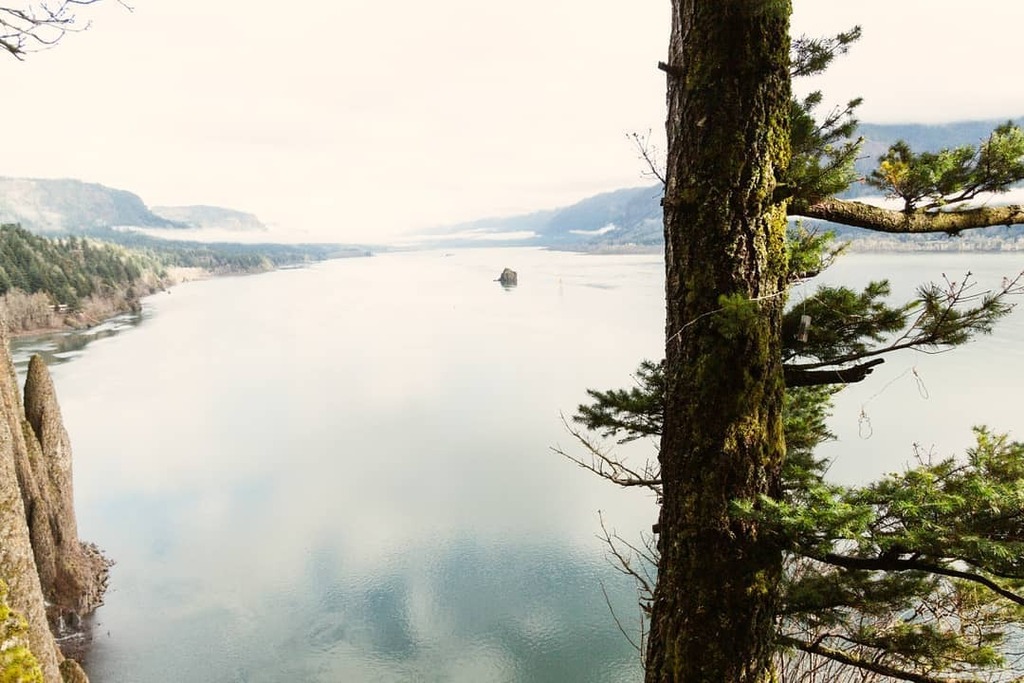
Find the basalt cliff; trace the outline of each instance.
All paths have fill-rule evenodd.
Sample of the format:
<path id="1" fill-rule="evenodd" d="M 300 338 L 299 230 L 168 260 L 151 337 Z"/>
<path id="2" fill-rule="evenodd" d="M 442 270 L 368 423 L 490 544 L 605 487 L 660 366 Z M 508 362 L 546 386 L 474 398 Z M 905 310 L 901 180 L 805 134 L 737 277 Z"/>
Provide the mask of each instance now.
<path id="1" fill-rule="evenodd" d="M 82 668 L 73 660 L 65 658 L 60 644 L 74 642 L 82 618 L 99 606 L 106 584 L 109 564 L 96 547 L 79 541 L 73 503 L 71 450 L 49 373 L 40 356 L 31 358 L 22 401 L 6 338 L 0 325 L 0 406 L 4 410 L 0 425 L 0 642 L 0 679 L 52 683 L 88 683 Z M 31 664 L 34 657 L 38 670 Z"/>

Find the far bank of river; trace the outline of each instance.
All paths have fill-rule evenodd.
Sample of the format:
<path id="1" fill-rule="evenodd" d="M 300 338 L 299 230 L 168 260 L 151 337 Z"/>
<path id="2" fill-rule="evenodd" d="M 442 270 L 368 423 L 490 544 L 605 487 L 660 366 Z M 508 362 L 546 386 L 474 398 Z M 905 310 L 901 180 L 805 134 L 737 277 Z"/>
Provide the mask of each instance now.
<path id="1" fill-rule="evenodd" d="M 23 373 L 31 356 L 35 354 L 42 356 L 48 366 L 57 365 L 79 356 L 86 346 L 95 341 L 111 337 L 140 324 L 147 315 L 147 307 L 142 304 L 146 298 L 171 294 L 175 287 L 183 284 L 224 277 L 237 277 L 263 274 L 276 270 L 295 268 L 297 266 L 287 266 L 277 269 L 272 268 L 237 272 L 215 272 L 205 268 L 191 267 L 168 268 L 166 277 L 141 283 L 141 295 L 126 296 L 124 292 L 110 293 L 106 296 L 90 298 L 81 313 L 68 313 L 53 310 L 45 294 L 29 295 L 15 291 L 16 306 L 34 305 L 40 312 L 10 332 L 10 351 L 19 374 Z M 0 297 L 0 308 L 9 304 L 11 294 Z M 38 300 L 30 304 L 23 303 L 22 299 L 36 296 Z"/>

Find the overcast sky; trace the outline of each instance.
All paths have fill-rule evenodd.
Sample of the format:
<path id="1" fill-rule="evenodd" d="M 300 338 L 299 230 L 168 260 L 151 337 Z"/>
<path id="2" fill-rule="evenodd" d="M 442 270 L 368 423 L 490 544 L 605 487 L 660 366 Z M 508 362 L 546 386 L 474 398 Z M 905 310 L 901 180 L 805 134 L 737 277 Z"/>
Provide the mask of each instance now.
<path id="1" fill-rule="evenodd" d="M 214 204 L 250 211 L 294 236 L 374 241 L 406 230 L 564 205 L 598 192 L 649 182 L 625 135 L 633 131 L 661 130 L 664 118 L 664 77 L 655 67 L 667 50 L 669 0 L 520 0 L 514 3 L 471 0 L 312 0 L 288 3 L 259 0 L 131 0 L 133 13 L 107 0 L 78 12 L 91 28 L 22 63 L 1 56 L 4 131 L 0 176 L 75 177 L 133 191 L 150 204 Z M 794 33 L 823 34 L 862 24 L 865 38 L 817 85 L 839 100 L 864 95 L 861 119 L 874 123 L 1024 116 L 1024 89 L 1020 85 L 1020 29 L 1024 24 L 1024 2 L 1002 0 L 795 0 Z"/>

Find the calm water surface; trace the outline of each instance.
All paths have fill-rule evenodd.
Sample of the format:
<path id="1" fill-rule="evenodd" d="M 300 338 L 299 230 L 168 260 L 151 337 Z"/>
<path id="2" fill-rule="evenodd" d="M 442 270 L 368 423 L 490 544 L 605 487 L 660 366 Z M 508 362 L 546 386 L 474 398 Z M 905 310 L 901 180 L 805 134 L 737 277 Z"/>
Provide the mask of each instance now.
<path id="1" fill-rule="evenodd" d="M 632 589 L 608 564 L 596 536 L 599 510 L 624 535 L 649 526 L 655 511 L 650 499 L 605 486 L 549 451 L 550 444 L 569 444 L 558 415 L 585 399 L 584 387 L 623 384 L 637 359 L 660 353 L 662 310 L 659 260 L 648 256 L 591 257 L 524 250 L 402 254 L 328 262 L 309 269 L 194 283 L 151 298 L 142 325 L 91 344 L 82 356 L 53 370 L 74 448 L 81 533 L 116 557 L 111 593 L 96 618 L 96 639 L 87 667 L 93 682 L 218 681 L 635 681 L 636 657 L 608 614 L 602 583 L 627 624 L 636 614 Z M 520 286 L 506 292 L 494 280 L 506 264 L 520 271 Z"/>
<path id="2" fill-rule="evenodd" d="M 75 451 L 80 532 L 117 559 L 108 600 L 95 616 L 95 643 L 86 667 L 94 683 L 180 681 L 639 681 L 638 659 L 609 614 L 602 586 L 627 629 L 637 622 L 633 589 L 608 564 L 596 536 L 599 509 L 618 532 L 630 538 L 654 521 L 653 500 L 605 485 L 548 451 L 551 444 L 571 445 L 558 417 L 586 398 L 583 388 L 623 386 L 639 358 L 662 356 L 663 268 L 655 256 L 597 256 L 507 249 L 397 254 L 324 263 L 313 268 L 188 284 L 149 299 L 141 323 L 131 317 L 115 323 L 117 335 L 93 341 L 85 351 L 39 338 L 20 343 L 56 354 L 53 372 Z M 970 443 L 970 425 L 983 423 L 1024 436 L 1018 393 L 1024 374 L 1024 317 L 1019 311 L 994 334 L 969 348 L 937 356 L 906 353 L 890 359 L 868 381 L 841 394 L 832 424 L 840 440 L 827 446 L 836 479 L 856 481 L 904 466 L 915 440 L 946 455 Z M 957 278 L 970 267 L 987 286 L 1022 265 L 1020 257 L 944 255 L 848 256 L 828 273 L 829 280 L 861 284 L 869 277 L 890 277 L 901 293 L 944 272 Z M 520 286 L 508 292 L 492 281 L 505 265 L 519 270 Z M 654 445 L 634 443 L 635 458 L 654 453 Z"/>

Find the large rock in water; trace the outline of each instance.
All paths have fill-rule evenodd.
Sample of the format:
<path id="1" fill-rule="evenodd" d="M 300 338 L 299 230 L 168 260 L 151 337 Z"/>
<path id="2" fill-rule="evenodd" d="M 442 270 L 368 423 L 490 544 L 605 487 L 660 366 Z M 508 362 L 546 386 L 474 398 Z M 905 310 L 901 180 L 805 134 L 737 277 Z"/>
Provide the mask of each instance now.
<path id="1" fill-rule="evenodd" d="M 502 286 L 507 287 L 513 287 L 517 286 L 517 273 L 511 269 L 506 267 L 502 272 L 498 279 Z"/>
<path id="2" fill-rule="evenodd" d="M 77 617 L 96 607 L 106 581 L 107 563 L 95 548 L 84 546 L 78 541 L 71 489 L 71 455 L 48 373 L 40 359 L 32 359 L 36 366 L 26 391 L 31 395 L 36 427 L 26 416 L 21 400 L 14 367 L 7 349 L 7 338 L 0 324 L 0 406 L 4 410 L 0 425 L 0 578 L 9 588 L 8 604 L 27 620 L 26 644 L 39 662 L 45 683 L 79 682 L 88 680 L 77 663 L 64 659 L 51 630 L 70 618 L 77 622 Z"/>

